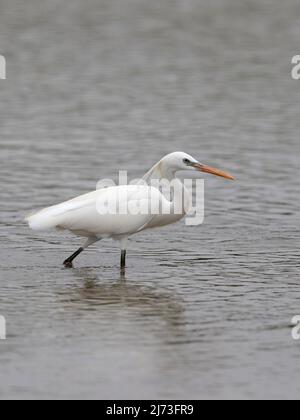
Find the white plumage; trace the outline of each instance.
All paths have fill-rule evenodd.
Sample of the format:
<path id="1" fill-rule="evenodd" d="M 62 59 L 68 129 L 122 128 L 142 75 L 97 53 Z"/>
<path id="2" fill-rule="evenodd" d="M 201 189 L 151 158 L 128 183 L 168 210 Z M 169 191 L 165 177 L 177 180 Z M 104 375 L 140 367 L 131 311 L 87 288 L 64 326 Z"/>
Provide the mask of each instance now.
<path id="1" fill-rule="evenodd" d="M 115 209 L 117 204 L 125 209 L 147 209 L 150 202 L 158 202 L 159 206 L 163 206 L 171 211 L 172 205 L 162 194 L 158 189 L 148 186 L 117 186 L 95 191 L 51 207 L 44 209 L 28 218 L 27 220 L 31 229 L 43 231 L 55 228 L 60 229 L 68 230 L 81 236 L 88 237 L 94 236 L 99 238 L 116 236 L 135 233 L 146 227 L 148 222 L 152 221 L 154 214 L 122 214 L 118 213 L 114 214 L 104 212 L 105 209 Z"/>

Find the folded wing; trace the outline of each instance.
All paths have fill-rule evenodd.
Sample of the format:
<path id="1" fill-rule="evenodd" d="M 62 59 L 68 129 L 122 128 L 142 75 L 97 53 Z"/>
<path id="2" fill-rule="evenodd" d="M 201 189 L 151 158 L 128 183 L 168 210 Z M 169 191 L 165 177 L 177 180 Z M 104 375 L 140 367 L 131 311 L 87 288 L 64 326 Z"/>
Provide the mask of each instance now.
<path id="1" fill-rule="evenodd" d="M 63 229 L 71 231 L 82 236 L 108 237 L 135 233 L 143 229 L 153 220 L 154 214 L 164 201 L 165 206 L 169 204 L 157 188 L 146 186 L 136 186 L 125 186 L 113 187 L 95 191 L 57 205 L 42 210 L 30 216 L 26 219 L 30 227 L 35 230 Z"/>

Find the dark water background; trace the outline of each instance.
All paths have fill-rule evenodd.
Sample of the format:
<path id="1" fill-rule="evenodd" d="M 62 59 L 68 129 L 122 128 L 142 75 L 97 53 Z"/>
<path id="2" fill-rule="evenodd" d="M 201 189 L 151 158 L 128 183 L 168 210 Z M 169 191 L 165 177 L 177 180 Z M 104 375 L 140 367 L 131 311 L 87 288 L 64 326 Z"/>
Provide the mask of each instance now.
<path id="1" fill-rule="evenodd" d="M 300 4 L 298 0 L 262 0 L 246 1 L 224 0 L 63 0 L 0 0 L 0 51 L 7 59 L 7 81 L 0 80 L 0 200 L 1 204 L 0 247 L 0 313 L 7 318 L 8 340 L 0 342 L 0 398 L 298 398 L 300 390 L 299 343 L 291 339 L 291 318 L 300 313 L 299 244 L 299 139 L 300 83 L 291 79 L 291 56 L 300 53 Z M 98 179 L 117 176 L 118 169 L 127 169 L 132 177 L 140 176 L 165 153 L 181 149 L 205 162 L 232 171 L 239 180 L 234 184 L 206 177 L 206 218 L 203 226 L 188 229 L 183 223 L 158 231 L 148 232 L 131 240 L 126 278 L 120 278 L 119 251 L 111 241 L 92 248 L 79 259 L 74 270 L 65 270 L 60 263 L 81 244 L 79 240 L 66 234 L 38 234 L 30 231 L 21 219 L 32 209 L 50 205 L 94 189 Z"/>

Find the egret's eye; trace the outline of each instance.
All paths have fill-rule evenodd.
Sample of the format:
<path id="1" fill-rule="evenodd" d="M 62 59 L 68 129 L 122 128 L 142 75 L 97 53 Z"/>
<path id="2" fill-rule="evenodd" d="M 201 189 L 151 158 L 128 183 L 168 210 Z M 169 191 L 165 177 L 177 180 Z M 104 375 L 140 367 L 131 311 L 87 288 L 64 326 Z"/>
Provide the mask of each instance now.
<path id="1" fill-rule="evenodd" d="M 183 159 L 184 164 L 189 165 L 191 164 L 191 161 L 190 160 L 185 158 L 184 161 Z"/>

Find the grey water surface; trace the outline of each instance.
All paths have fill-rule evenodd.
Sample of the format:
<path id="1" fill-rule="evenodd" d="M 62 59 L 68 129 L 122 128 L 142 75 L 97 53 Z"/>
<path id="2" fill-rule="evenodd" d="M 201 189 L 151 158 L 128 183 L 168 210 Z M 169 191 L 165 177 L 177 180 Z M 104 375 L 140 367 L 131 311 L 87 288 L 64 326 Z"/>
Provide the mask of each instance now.
<path id="1" fill-rule="evenodd" d="M 7 59 L 7 80 L 0 80 L 0 271 L 0 312 L 7 320 L 7 341 L 0 341 L 0 399 L 188 398 L 203 399 L 256 398 L 287 399 L 300 397 L 300 343 L 291 338 L 291 318 L 300 314 L 299 231 L 300 82 L 291 79 L 291 57 L 300 53 L 300 4 L 298 0 L 209 0 L 51 0 L 0 0 L 0 53 Z M 184 222 L 161 230 L 153 230 L 131 239 L 126 277 L 119 272 L 119 250 L 114 243 L 104 241 L 79 257 L 73 270 L 63 268 L 62 261 L 81 245 L 81 240 L 66 233 L 39 233 L 30 231 L 22 219 L 32 210 L 57 203 L 94 189 L 98 180 L 104 178 L 117 179 L 119 169 L 128 170 L 132 179 L 142 175 L 165 154 L 177 150 L 186 151 L 205 163 L 230 171 L 238 178 L 235 184 L 206 175 L 206 216 L 203 226 L 186 227 Z"/>

